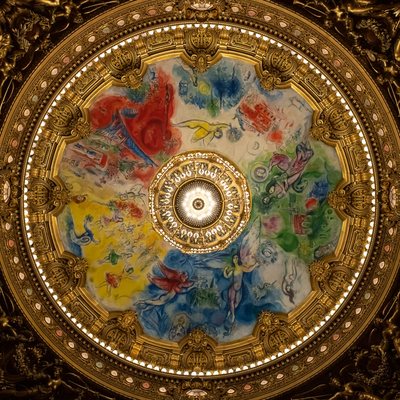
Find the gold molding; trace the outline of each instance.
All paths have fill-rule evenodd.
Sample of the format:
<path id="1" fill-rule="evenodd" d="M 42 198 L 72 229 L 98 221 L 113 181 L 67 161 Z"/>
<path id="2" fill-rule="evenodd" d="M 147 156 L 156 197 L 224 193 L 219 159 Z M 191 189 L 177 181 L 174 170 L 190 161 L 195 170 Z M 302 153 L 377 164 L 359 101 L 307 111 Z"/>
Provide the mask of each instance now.
<path id="1" fill-rule="evenodd" d="M 334 70 L 352 109 L 359 116 L 366 133 L 366 140 L 371 152 L 377 189 L 383 205 L 375 204 L 379 217 L 386 223 L 379 231 L 375 230 L 373 256 L 362 273 L 364 281 L 361 295 L 351 293 L 352 303 L 345 299 L 340 315 L 335 316 L 335 328 L 326 330 L 328 337 L 317 336 L 316 343 L 307 348 L 301 346 L 302 356 L 295 352 L 289 353 L 294 359 L 293 363 L 303 372 L 301 376 L 284 365 L 274 365 L 275 371 L 262 367 L 266 383 L 250 371 L 237 373 L 247 375 L 246 379 L 252 386 L 252 397 L 265 398 L 265 388 L 269 388 L 267 396 L 284 393 L 287 389 L 330 364 L 341 351 L 339 347 L 347 348 L 367 325 L 386 297 L 398 268 L 397 189 L 394 183 L 394 172 L 399 164 L 399 146 L 394 119 L 387 105 L 370 77 L 362 67 L 357 67 L 357 61 L 321 29 L 315 28 L 303 18 L 275 4 L 255 2 L 237 2 L 230 4 L 225 3 L 218 13 L 206 16 L 224 24 L 228 18 L 233 26 L 249 29 L 242 21 L 248 19 L 255 22 L 269 34 L 286 42 L 290 49 L 296 42 L 299 49 L 308 48 L 307 56 L 323 69 L 328 65 L 327 72 Z M 1 250 L 5 276 L 20 306 L 28 316 L 29 320 L 53 348 L 79 370 L 119 393 L 130 396 L 129 382 L 122 384 L 110 376 L 110 369 L 115 367 L 122 381 L 130 377 L 131 372 L 124 372 L 125 362 L 111 360 L 108 372 L 100 373 L 95 361 L 86 362 L 76 350 L 67 349 L 68 340 L 60 344 L 54 333 L 59 323 L 48 325 L 44 318 L 60 321 L 52 308 L 41 300 L 38 293 L 28 294 L 36 284 L 28 278 L 25 268 L 34 265 L 32 258 L 25 256 L 26 246 L 18 237 L 18 232 L 24 223 L 18 209 L 23 203 L 17 190 L 14 195 L 1 204 L 2 226 L 2 241 Z M 25 168 L 18 169 L 15 160 L 24 161 L 28 158 L 21 134 L 27 143 L 36 127 L 35 119 L 42 115 L 38 104 L 49 105 L 41 85 L 52 85 L 49 97 L 54 96 L 66 68 L 58 63 L 62 56 L 55 53 L 57 57 L 50 55 L 42 64 L 38 72 L 28 79 L 15 101 L 5 122 L 1 138 L 1 157 L 13 172 L 6 180 L 16 189 L 23 180 Z M 124 18 L 125 24 L 137 29 L 136 12 L 141 23 L 157 24 L 157 19 L 147 14 L 151 7 L 139 0 L 132 11 L 132 5 L 122 5 L 115 14 L 112 9 L 108 14 L 111 33 L 101 33 L 102 16 L 92 21 L 89 30 L 81 29 L 56 50 L 78 62 L 83 53 L 87 59 L 92 57 L 94 46 L 117 33 L 128 35 L 124 28 L 118 28 L 116 23 Z M 323 130 L 321 141 L 342 141 L 343 155 L 349 162 L 349 175 L 347 184 L 351 184 L 369 171 L 369 160 L 363 156 L 365 145 L 358 142 L 358 138 L 350 132 L 341 137 L 342 130 L 333 126 L 334 132 Z M 351 246 L 342 242 L 343 251 L 350 249 L 344 264 L 335 264 L 335 260 L 324 260 L 326 268 L 338 271 L 338 280 L 345 282 L 349 266 L 354 269 L 354 262 L 359 256 L 365 241 L 366 219 L 352 219 Z M 38 165 L 40 179 L 48 179 L 41 171 L 49 171 L 52 155 L 60 140 L 57 132 L 43 133 L 55 138 L 43 145 L 38 144 L 34 157 Z M 236 43 L 231 40 L 229 50 L 238 58 L 244 48 L 257 57 L 260 51 L 252 40 L 237 41 L 240 33 L 236 30 Z M 326 293 L 321 293 L 321 302 L 307 318 L 306 328 L 315 326 L 313 316 L 325 311 L 335 301 Z M 229 368 L 242 360 L 251 363 L 248 350 L 255 354 L 254 360 L 262 359 L 264 350 L 255 345 L 236 357 L 237 361 L 226 361 L 225 365 Z M 161 392 L 148 392 L 142 385 L 147 378 L 135 377 L 134 384 L 138 389 L 137 398 L 162 398 Z M 187 388 L 202 390 L 218 398 L 218 384 L 200 384 L 196 381 Z M 214 379 L 225 387 L 225 396 L 231 385 L 220 376 Z M 188 18 L 196 18 L 188 3 L 184 2 L 187 8 L 182 9 Z M 389 90 L 396 89 L 397 78 L 389 74 Z M 44 224 L 39 213 L 32 216 L 32 223 Z M 159 24 L 165 27 L 165 21 L 160 21 L 167 14 L 160 7 Z M 72 110 L 72 119 L 74 123 L 85 116 L 76 115 Z M 234 393 L 248 394 L 239 384 Z M 227 350 L 227 360 L 236 352 L 236 348 Z M 64 334 L 74 340 L 74 331 L 66 330 Z M 61 254 L 46 253 L 42 257 L 55 257 Z M 321 88 L 317 82 L 312 85 L 314 92 Z M 323 276 L 316 279 L 319 285 L 326 281 Z M 34 93 L 38 95 L 37 104 L 31 100 Z M 74 51 L 83 42 L 81 54 Z M 87 39 L 96 35 L 93 46 Z M 328 353 L 322 352 L 321 346 L 328 346 Z M 156 42 L 170 45 L 167 39 Z M 84 125 L 78 132 L 87 132 Z M 87 89 L 94 80 L 89 79 Z M 171 5 L 165 2 L 165 10 Z M 58 67 L 54 76 L 50 73 Z M 40 304 L 40 312 L 34 305 Z M 357 213 L 351 210 L 353 218 Z M 22 280 L 18 274 L 25 274 Z M 353 2 L 345 2 L 346 7 Z M 274 84 L 282 83 L 274 79 Z M 365 316 L 360 320 L 359 313 Z M 340 339 L 334 340 L 336 334 Z M 81 353 L 85 351 L 82 344 Z M 170 47 L 166 51 L 173 52 Z"/>
<path id="2" fill-rule="evenodd" d="M 311 103 L 314 111 L 312 132 L 324 132 L 313 136 L 335 148 L 341 161 L 344 179 L 337 191 L 330 194 L 330 203 L 338 212 L 344 222 L 336 254 L 328 256 L 323 265 L 342 265 L 332 269 L 324 281 L 314 281 L 311 292 L 304 304 L 287 315 L 277 316 L 281 329 L 266 330 L 265 323 L 260 320 L 254 329 L 253 335 L 244 340 L 214 346 L 212 361 L 205 363 L 209 367 L 223 369 L 232 364 L 231 350 L 235 349 L 244 354 L 253 363 L 284 350 L 303 338 L 310 329 L 319 324 L 351 284 L 352 277 L 361 260 L 361 253 L 357 250 L 364 248 L 367 238 L 367 229 L 370 223 L 372 194 L 369 181 L 371 175 L 368 169 L 357 169 L 357 165 L 347 161 L 346 155 L 351 147 L 359 146 L 358 162 L 367 157 L 353 121 L 333 90 L 309 67 L 300 61 L 288 50 L 271 43 L 264 44 L 263 39 L 244 34 L 227 36 L 226 31 L 213 28 L 193 27 L 184 30 L 178 27 L 166 41 L 162 31 L 153 33 L 154 40 L 139 40 L 133 45 L 129 43 L 116 48 L 82 74 L 82 82 L 77 78 L 49 114 L 49 124 L 42 129 L 38 143 L 39 147 L 49 147 L 54 139 L 58 145 L 48 156 L 53 158 L 44 162 L 49 168 L 40 175 L 48 175 L 54 180 L 60 180 L 55 175 L 65 144 L 81 139 L 75 133 L 78 125 L 89 126 L 87 109 L 92 99 L 103 90 L 113 84 L 131 86 L 125 78 L 135 65 L 137 83 L 151 63 L 167 57 L 179 56 L 192 67 L 196 68 L 185 43 L 200 44 L 200 50 L 211 49 L 210 65 L 214 64 L 222 57 L 239 57 L 253 63 L 262 84 L 268 89 L 292 87 Z M 183 356 L 184 346 L 165 342 L 161 348 L 156 341 L 141 333 L 135 334 L 132 357 L 144 357 L 148 360 L 157 359 L 161 368 L 173 364 L 180 369 L 192 369 L 188 358 Z M 75 294 L 62 299 L 71 311 L 70 301 L 79 302 L 85 321 L 93 321 L 92 315 L 108 315 L 95 301 L 89 299 L 86 289 L 81 285 Z M 59 236 L 56 219 L 52 216 L 46 243 Z M 96 330 L 103 332 L 109 318 L 115 318 L 110 315 L 98 321 Z M 252 43 L 252 52 L 242 54 L 243 47 L 241 43 Z M 42 236 L 34 235 L 34 245 L 40 257 L 42 248 L 36 246 L 35 240 L 41 240 Z M 50 252 L 56 253 L 60 244 L 55 242 Z M 156 52 L 151 51 L 155 43 L 160 44 Z M 32 203 L 33 196 L 28 196 L 28 204 Z M 65 252 L 60 248 L 58 257 Z M 210 358 L 205 351 L 202 357 Z M 92 81 L 98 77 L 97 85 Z"/>

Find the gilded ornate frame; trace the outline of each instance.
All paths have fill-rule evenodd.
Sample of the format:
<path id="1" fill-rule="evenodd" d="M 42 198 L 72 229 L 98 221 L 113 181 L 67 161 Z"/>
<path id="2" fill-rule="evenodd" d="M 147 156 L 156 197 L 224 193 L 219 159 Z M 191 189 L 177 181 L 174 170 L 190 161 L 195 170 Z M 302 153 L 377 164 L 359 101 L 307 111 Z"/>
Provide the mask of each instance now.
<path id="1" fill-rule="evenodd" d="M 166 3 L 163 10 L 155 3 L 137 1 L 132 11 L 132 4 L 125 4 L 94 19 L 61 44 L 52 55 L 46 58 L 25 84 L 9 112 L 1 134 L 3 167 L 0 176 L 4 194 L 1 204 L 2 228 L 1 250 L 5 276 L 19 305 L 31 323 L 49 345 L 78 370 L 123 396 L 129 396 L 135 386 L 135 398 L 165 398 L 166 394 L 178 398 L 193 390 L 203 391 L 213 398 L 225 396 L 252 398 L 268 398 L 284 392 L 322 370 L 347 348 L 368 325 L 389 292 L 398 270 L 397 230 L 398 210 L 396 175 L 395 170 L 398 163 L 398 140 L 396 123 L 385 100 L 371 78 L 350 53 L 325 32 L 302 17 L 278 5 L 258 2 L 250 3 L 212 2 L 208 8 L 198 6 L 196 2 Z M 49 226 L 47 214 L 56 214 L 68 198 L 68 194 L 52 169 L 65 142 L 88 134 L 88 125 L 81 109 L 97 81 L 102 78 L 106 86 L 111 80 L 137 87 L 146 65 L 141 59 L 150 59 L 161 52 L 165 58 L 177 53 L 201 72 L 225 52 L 232 56 L 258 59 L 257 71 L 266 88 L 282 87 L 292 84 L 304 95 L 303 84 L 316 108 L 313 136 L 331 145 L 341 142 L 339 154 L 346 168 L 344 183 L 329 199 L 343 217 L 352 221 L 345 226 L 350 239 L 339 245 L 341 258 L 325 260 L 312 265 L 313 288 L 322 288 L 318 304 L 301 307 L 307 314 L 299 318 L 298 311 L 288 317 L 263 314 L 254 334 L 262 342 L 282 330 L 294 343 L 314 328 L 319 306 L 332 306 L 339 300 L 329 288 L 330 277 L 335 271 L 347 282 L 340 292 L 344 293 L 351 282 L 349 271 L 356 268 L 361 258 L 367 258 L 365 267 L 360 270 L 355 285 L 341 303 L 333 318 L 291 352 L 277 356 L 284 349 L 267 340 L 264 346 L 251 340 L 238 349 L 236 344 L 216 350 L 217 344 L 196 330 L 175 349 L 147 349 L 144 342 L 140 343 L 141 332 L 133 313 L 109 316 L 98 310 L 86 310 L 90 300 L 83 291 L 80 295 L 85 301 L 74 304 L 75 298 L 70 289 L 83 286 L 85 263 L 48 245 L 55 231 Z M 92 342 L 88 348 L 81 337 L 76 340 L 76 327 L 57 313 L 54 299 L 43 295 L 47 290 L 34 267 L 36 259 L 27 250 L 32 239 L 37 255 L 47 276 L 55 267 L 71 276 L 61 292 L 66 299 L 64 305 L 72 315 L 95 316 L 86 322 L 104 337 L 119 337 L 118 332 L 126 334 L 125 343 L 135 343 L 129 350 L 132 358 L 140 356 L 140 364 L 133 366 L 127 364 Z M 57 99 L 59 88 L 85 60 L 93 59 L 111 39 L 133 36 L 136 31 L 138 37 L 126 56 L 117 47 L 100 67 L 89 68 L 66 95 L 62 107 L 58 103 L 49 118 L 50 129 L 44 129 L 33 156 L 29 182 L 23 182 L 30 149 L 45 107 Z M 315 74 L 308 79 L 305 70 L 288 51 L 272 45 L 267 46 L 259 37 L 263 32 L 301 53 L 329 77 L 333 77 L 361 124 L 365 135 L 364 144 L 335 97 L 317 93 L 321 87 Z M 189 365 L 186 360 L 195 351 L 206 355 L 208 369 L 216 369 L 220 373 L 190 380 L 182 374 L 172 373 L 163 384 L 166 364 L 183 371 Z M 372 230 L 370 251 L 364 250 L 370 222 L 372 191 L 377 197 L 375 223 Z M 232 34 L 213 34 L 217 23 L 234 27 Z M 30 235 L 23 235 L 25 222 L 22 218 L 24 207 L 29 209 Z M 162 360 L 159 370 L 146 367 L 155 358 L 152 352 Z M 372 163 L 375 189 L 366 184 L 370 178 Z M 266 365 L 256 364 L 267 355 L 273 356 Z M 173 33 L 162 29 L 169 24 L 178 25 Z M 244 363 L 250 366 L 239 371 L 232 369 Z M 152 35 L 139 36 L 140 31 L 153 31 Z M 371 160 L 365 155 L 364 146 L 368 147 Z M 184 23 L 193 24 L 187 29 L 181 29 Z M 61 339 L 55 339 L 61 327 Z M 310 323 L 301 326 L 299 319 Z M 172 350 L 170 359 L 164 357 Z M 29 190 L 22 193 L 23 185 Z"/>

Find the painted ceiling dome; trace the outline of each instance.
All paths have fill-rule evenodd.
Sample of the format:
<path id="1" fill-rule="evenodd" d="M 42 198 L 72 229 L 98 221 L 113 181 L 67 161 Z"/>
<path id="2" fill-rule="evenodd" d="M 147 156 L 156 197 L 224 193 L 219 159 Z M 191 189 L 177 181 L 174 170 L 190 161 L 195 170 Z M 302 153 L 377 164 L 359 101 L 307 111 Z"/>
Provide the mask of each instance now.
<path id="1" fill-rule="evenodd" d="M 375 84 L 340 44 L 303 18 L 278 5 L 266 2 L 243 5 L 220 1 L 164 3 L 153 7 L 143 0 L 130 4 L 123 4 L 99 16 L 62 42 L 25 84 L 26 95 L 20 95 L 6 125 L 10 128 L 2 138 L 2 151 L 9 171 L 17 173 L 23 185 L 19 193 L 10 173 L 3 176 L 3 207 L 19 207 L 19 213 L 2 224 L 3 256 L 9 260 L 4 273 L 19 303 L 49 345 L 72 365 L 107 388 L 129 398 L 158 399 L 172 393 L 173 398 L 216 398 L 218 390 L 227 398 L 248 392 L 248 398 L 267 398 L 283 393 L 303 379 L 302 370 L 320 371 L 349 346 L 387 294 L 398 264 L 388 265 L 385 254 L 398 251 L 389 244 L 376 246 L 382 236 L 398 237 L 388 220 L 398 213 L 398 188 L 387 182 L 380 166 L 394 168 L 398 144 L 394 119 L 384 116 L 388 108 Z M 246 384 L 239 389 L 227 380 L 246 376 Z M 13 168 L 16 159 L 23 167 Z"/>
<path id="2" fill-rule="evenodd" d="M 90 132 L 85 138 L 68 144 L 62 154 L 58 176 L 70 193 L 72 201 L 57 216 L 58 230 L 64 250 L 89 261 L 85 288 L 106 310 L 135 311 L 145 334 L 158 339 L 178 341 L 197 328 L 219 342 L 229 342 L 251 336 L 260 312 L 287 313 L 299 307 L 311 292 L 310 264 L 327 256 L 332 257 L 339 241 L 342 221 L 327 199 L 343 179 L 338 155 L 333 147 L 311 137 L 314 109 L 291 87 L 269 90 L 263 86 L 252 63 L 223 57 L 201 74 L 179 58 L 173 58 L 149 63 L 140 85 L 135 89 L 106 84 L 88 104 L 87 118 Z"/>

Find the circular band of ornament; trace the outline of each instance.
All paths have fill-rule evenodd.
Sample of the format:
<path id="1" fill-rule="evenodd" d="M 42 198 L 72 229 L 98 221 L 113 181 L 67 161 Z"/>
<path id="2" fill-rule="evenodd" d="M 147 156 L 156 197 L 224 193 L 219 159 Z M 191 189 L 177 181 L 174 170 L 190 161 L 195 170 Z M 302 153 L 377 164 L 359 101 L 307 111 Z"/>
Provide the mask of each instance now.
<path id="1" fill-rule="evenodd" d="M 222 156 L 213 152 L 203 152 L 191 151 L 173 157 L 163 166 L 153 180 L 149 189 L 149 207 L 154 229 L 170 244 L 187 253 L 206 253 L 224 249 L 240 235 L 250 218 L 251 204 L 250 190 L 242 173 L 232 163 Z"/>
<path id="2" fill-rule="evenodd" d="M 203 392 L 211 396 L 248 395 L 244 389 L 233 383 L 232 375 L 243 374 L 254 398 L 268 398 L 283 393 L 329 365 L 347 349 L 361 331 L 369 325 L 388 294 L 398 268 L 398 217 L 394 172 L 399 164 L 399 145 L 394 121 L 380 91 L 355 58 L 323 31 L 300 16 L 272 3 L 247 2 L 243 8 L 235 5 L 212 9 L 212 26 L 206 22 L 199 28 L 183 19 L 194 19 L 195 10 L 189 7 L 186 14 L 173 10 L 169 4 L 158 8 L 158 23 L 144 1 L 136 1 L 134 10 L 128 2 L 98 17 L 71 35 L 50 54 L 25 82 L 6 119 L 1 137 L 2 180 L 3 190 L 1 237 L 0 245 L 5 277 L 19 305 L 33 326 L 57 354 L 88 377 L 124 396 L 151 400 L 165 398 L 165 381 L 148 377 L 167 373 L 178 395 L 196 393 L 194 389 L 187 391 L 192 376 L 204 376 Z M 85 260 L 63 253 L 55 238 L 55 216 L 70 199 L 57 175 L 56 162 L 66 141 L 73 143 L 86 135 L 89 125 L 86 119 L 91 93 L 115 79 L 119 85 L 137 88 L 148 64 L 164 54 L 180 55 L 194 69 L 208 68 L 226 53 L 236 59 L 248 58 L 255 61 L 260 83 L 270 90 L 291 85 L 308 95 L 315 111 L 311 133 L 316 140 L 336 146 L 345 169 L 344 180 L 329 200 L 342 217 L 350 234 L 341 241 L 335 252 L 310 266 L 314 290 L 298 311 L 284 315 L 268 313 L 260 315 L 254 338 L 246 342 L 218 345 L 195 331 L 183 341 L 160 350 L 160 341 L 144 336 L 132 312 L 111 313 L 87 301 Z M 268 167 L 255 163 L 248 182 L 263 183 L 267 177 Z M 184 202 L 192 211 L 205 209 L 205 200 L 196 196 Z M 251 12 L 259 28 L 250 28 L 246 21 Z M 74 198 L 77 209 L 86 192 Z M 365 186 L 371 187 L 371 195 L 365 196 Z M 132 192 L 140 202 L 141 192 Z M 344 107 L 338 119 L 336 109 Z M 86 219 L 86 224 L 90 230 L 92 220 Z M 193 365 L 193 360 L 200 360 L 202 365 Z"/>
<path id="3" fill-rule="evenodd" d="M 94 343 L 100 343 L 103 353 L 111 352 L 130 365 L 135 364 L 151 369 L 170 368 L 164 373 L 177 374 L 182 370 L 192 374 L 237 373 L 253 367 L 269 364 L 302 346 L 336 315 L 358 279 L 367 259 L 371 237 L 367 230 L 374 227 L 375 195 L 372 189 L 374 178 L 362 127 L 337 87 L 303 57 L 277 45 L 274 39 L 264 36 L 257 39 L 260 52 L 254 55 L 257 62 L 251 70 L 265 92 L 292 89 L 291 115 L 308 107 L 310 118 L 305 139 L 297 143 L 288 141 L 293 147 L 289 156 L 260 149 L 255 130 L 260 129 L 249 121 L 246 105 L 251 104 L 264 120 L 269 119 L 260 111 L 267 108 L 253 96 L 246 98 L 235 114 L 257 142 L 242 146 L 241 137 L 229 124 L 209 124 L 210 153 L 193 149 L 191 153 L 180 153 L 162 164 L 165 153 L 161 152 L 157 160 L 151 152 L 142 155 L 126 132 L 134 126 L 136 108 L 120 104 L 112 125 L 93 133 L 93 91 L 104 99 L 102 92 L 114 84 L 114 95 L 126 77 L 115 72 L 114 65 L 122 57 L 129 64 L 138 54 L 132 40 L 121 41 L 115 49 L 103 53 L 68 82 L 48 109 L 37 130 L 25 179 L 24 217 L 29 230 L 31 251 L 40 277 L 63 316 L 76 325 L 76 329 Z M 158 196 L 163 193 L 161 178 L 174 176 L 169 170 L 176 167 L 177 177 L 183 172 L 183 159 L 196 159 L 198 168 L 213 171 L 213 164 L 224 168 L 225 182 L 216 182 L 204 173 L 197 184 L 189 174 L 178 186 L 175 195 L 170 197 L 170 212 L 166 222 L 180 224 L 183 234 L 178 243 L 175 227 L 166 224 L 156 227 L 153 219 L 148 222 L 169 244 L 185 253 L 208 253 L 233 246 L 243 230 L 240 247 L 233 249 L 227 265 L 219 261 L 223 279 L 235 279 L 243 285 L 244 275 L 259 271 L 259 262 L 263 263 L 265 272 L 279 258 L 268 240 L 259 241 L 260 221 L 247 224 L 246 213 L 250 215 L 250 200 L 243 202 L 229 233 L 214 239 L 212 230 L 229 210 L 218 201 L 231 186 L 245 195 L 251 193 L 236 167 L 213 150 L 219 135 L 218 125 L 226 126 L 225 145 L 217 148 L 233 159 L 228 143 L 245 150 L 251 159 L 246 174 L 249 184 L 262 186 L 261 191 L 252 190 L 251 194 L 260 198 L 252 203 L 267 215 L 284 197 L 290 203 L 293 193 L 289 186 L 295 183 L 301 171 L 315 154 L 312 147 L 335 150 L 342 164 L 342 181 L 336 183 L 326 200 L 325 209 L 334 208 L 344 224 L 334 253 L 327 247 L 314 263 L 300 266 L 309 276 L 309 285 L 301 284 L 302 302 L 289 277 L 300 267 L 296 261 L 290 260 L 280 271 L 292 268 L 279 279 L 290 307 L 277 314 L 265 310 L 253 318 L 254 326 L 241 341 L 217 342 L 200 329 L 191 331 L 177 343 L 163 341 L 163 349 L 159 347 L 159 337 L 152 337 L 143 328 L 147 309 L 161 300 L 145 294 L 117 312 L 117 317 L 105 307 L 121 282 L 134 282 L 130 264 L 119 270 L 101 269 L 109 263 L 114 267 L 122 254 L 109 245 L 101 260 L 92 260 L 100 254 L 95 247 L 105 245 L 101 223 L 123 222 L 115 211 L 116 206 L 125 207 L 127 200 L 142 202 L 145 194 L 133 186 L 123 193 L 118 193 L 118 199 L 99 198 L 88 205 L 81 221 L 71 224 L 69 208 L 80 214 L 85 208 L 89 179 L 74 188 L 64 174 L 76 166 L 76 156 L 70 158 L 67 154 L 78 154 L 85 169 L 103 170 L 107 158 L 92 146 L 98 136 L 107 134 L 136 154 L 133 165 L 140 171 L 163 165 L 148 189 L 150 215 L 156 217 L 164 205 Z M 161 299 L 177 301 L 194 287 L 194 273 L 179 270 L 171 256 L 154 263 L 144 263 L 149 273 L 142 272 L 148 286 L 165 282 L 160 275 L 174 274 L 176 287 Z M 185 28 L 173 29 L 173 40 L 179 43 L 180 34 L 212 36 L 220 46 L 203 77 L 221 64 L 229 68 L 229 56 L 239 54 L 241 47 L 223 50 L 222 45 L 227 30 L 222 27 Z M 129 90 L 134 98 L 141 85 L 154 85 L 153 74 L 161 61 L 149 51 L 140 63 L 142 68 L 129 72 Z M 213 211 L 200 224 L 202 232 L 211 232 L 207 242 L 190 243 L 188 230 L 200 229 L 194 216 L 206 206 L 207 201 Z M 179 93 L 179 84 L 174 92 L 169 84 L 162 84 L 163 75 L 159 74 L 157 105 L 162 94 L 168 102 L 174 93 Z M 296 231 L 306 237 L 306 217 L 290 206 Z M 284 249 L 297 244 L 293 235 L 276 235 Z M 187 58 L 186 49 L 179 49 L 174 54 L 201 73 L 200 66 Z M 173 140 L 174 127 L 192 125 L 194 121 L 178 121 L 162 132 Z M 233 301 L 224 309 L 233 327 L 238 310 Z M 93 182 L 92 194 L 101 195 L 109 190 L 100 179 Z M 150 128 L 142 131 L 151 134 L 164 125 L 154 118 L 159 115 L 152 112 Z M 188 344 L 197 342 L 193 336 L 208 344 L 200 356 Z M 124 340 L 117 343 L 109 338 L 111 328 L 123 333 Z M 230 295 L 241 298 L 242 287 L 233 280 Z M 147 351 L 163 355 L 157 364 L 148 363 Z M 102 219 L 96 212 L 95 204 L 114 212 Z M 250 259 L 246 260 L 247 243 L 258 245 Z M 120 328 L 118 320 L 127 316 L 133 322 Z M 105 296 L 95 297 L 93 287 L 107 291 Z M 253 349 L 248 362 L 240 361 L 249 348 Z M 157 110 L 162 114 L 171 109 L 169 103 Z M 93 272 L 101 277 L 94 285 L 90 280 Z M 172 60 L 162 60 L 163 69 L 176 62 Z M 177 318 L 176 332 L 185 320 Z M 186 142 L 196 143 L 196 133 Z M 74 250 L 79 245 L 84 259 Z M 82 306 L 86 310 L 82 315 L 76 313 Z M 237 352 L 236 361 L 231 361 L 232 352 Z M 119 160 L 127 162 L 126 151 Z M 89 78 L 98 76 L 100 70 L 103 80 Z M 319 192 L 319 186 L 305 190 Z M 151 248 L 155 249 L 157 240 L 152 239 Z M 276 163 L 275 174 L 268 170 Z M 134 302 L 139 312 L 130 310 Z M 303 206 L 313 209 L 315 202 Z M 254 299 L 261 296 L 252 290 Z M 135 260 L 131 265 L 140 270 Z M 116 181 L 118 192 L 122 186 Z M 253 218 L 261 216 L 253 211 Z M 111 172 L 108 176 L 120 178 Z M 134 214 L 138 208 L 129 208 Z M 207 89 L 203 82 L 200 90 Z M 295 97 L 297 91 L 303 98 Z"/>

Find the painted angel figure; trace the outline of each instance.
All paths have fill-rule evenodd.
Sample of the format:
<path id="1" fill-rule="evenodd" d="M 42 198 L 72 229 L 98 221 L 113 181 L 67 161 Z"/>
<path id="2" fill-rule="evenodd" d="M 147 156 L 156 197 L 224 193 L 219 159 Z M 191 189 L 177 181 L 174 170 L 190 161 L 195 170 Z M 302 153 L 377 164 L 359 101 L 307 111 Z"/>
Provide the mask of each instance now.
<path id="1" fill-rule="evenodd" d="M 296 158 L 291 159 L 285 154 L 281 154 L 275 153 L 271 159 L 268 167 L 269 173 L 275 165 L 282 173 L 274 176 L 266 186 L 265 191 L 266 193 L 263 199 L 264 204 L 269 205 L 273 198 L 281 198 L 287 193 L 290 188 L 292 188 L 296 191 L 301 191 L 302 189 L 300 183 L 303 173 L 307 164 L 314 154 L 314 152 L 308 143 L 302 142 L 296 146 Z"/>
<path id="2" fill-rule="evenodd" d="M 236 317 L 236 311 L 242 299 L 242 294 L 243 274 L 251 272 L 258 267 L 263 261 L 260 257 L 259 251 L 260 247 L 260 224 L 258 219 L 253 224 L 249 231 L 243 238 L 238 254 L 234 254 L 231 262 L 227 265 L 222 259 L 213 259 L 207 262 L 205 266 L 212 268 L 223 268 L 223 274 L 224 278 L 229 279 L 230 283 L 227 292 L 228 312 L 226 316 L 230 324 L 230 326 L 225 333 L 225 335 L 229 335 L 235 323 Z"/>
<path id="3" fill-rule="evenodd" d="M 149 273 L 147 276 L 150 282 L 156 286 L 164 292 L 159 297 L 141 300 L 140 299 L 135 305 L 144 304 L 146 309 L 150 306 L 157 306 L 164 305 L 174 299 L 177 294 L 185 293 L 194 288 L 193 286 L 194 282 L 190 280 L 187 272 L 183 272 L 167 267 L 163 262 L 159 261 L 158 266 L 163 276 L 162 277 L 153 275 Z"/>

